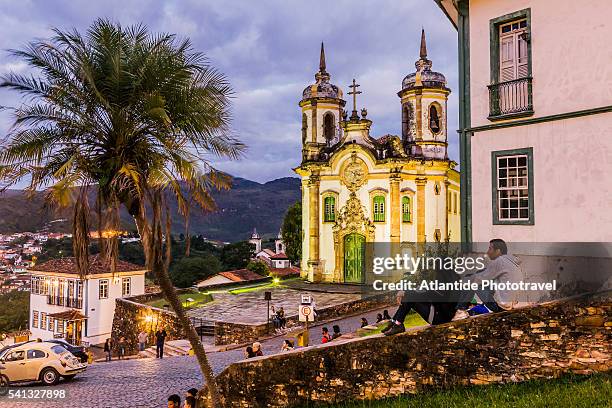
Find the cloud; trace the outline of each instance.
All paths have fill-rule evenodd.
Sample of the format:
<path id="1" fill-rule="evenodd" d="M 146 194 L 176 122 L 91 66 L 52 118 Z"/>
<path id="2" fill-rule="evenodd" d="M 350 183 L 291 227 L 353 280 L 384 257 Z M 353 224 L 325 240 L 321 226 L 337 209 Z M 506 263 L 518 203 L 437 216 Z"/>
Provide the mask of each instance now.
<path id="1" fill-rule="evenodd" d="M 457 129 L 458 125 L 456 32 L 432 0 L 363 0 L 311 1 L 261 0 L 174 0 L 170 1 L 142 0 L 106 0 L 102 2 L 58 0 L 16 2 L 0 0 L 0 49 L 18 48 L 35 38 L 49 37 L 51 27 L 85 30 L 92 21 L 99 17 L 107 17 L 126 25 L 143 22 L 154 32 L 169 32 L 191 39 L 196 50 L 204 52 L 218 69 L 226 74 L 236 92 L 232 110 L 233 114 L 232 131 L 250 147 L 242 161 L 212 160 L 215 166 L 234 175 L 262 182 L 275 178 L 295 175 L 292 170 L 301 159 L 299 102 L 302 90 L 314 81 L 313 76 L 317 69 L 320 42 L 325 41 L 328 71 L 332 74 L 332 82 L 346 90 L 353 77 L 362 85 L 358 105 L 367 107 L 369 119 L 373 120 L 372 135 L 399 134 L 401 126 L 400 104 L 397 95 L 403 77 L 413 71 L 418 54 L 421 27 L 426 28 L 429 59 L 433 60 L 434 69 L 445 74 L 453 91 L 448 104 L 450 156 L 458 162 Z M 4 52 L 0 57 L 0 74 L 26 69 L 21 62 L 9 59 Z M 0 104 L 17 103 L 19 97 L 5 90 L 0 90 Z M 0 112 L 0 132 L 6 132 L 10 124 L 10 116 Z"/>

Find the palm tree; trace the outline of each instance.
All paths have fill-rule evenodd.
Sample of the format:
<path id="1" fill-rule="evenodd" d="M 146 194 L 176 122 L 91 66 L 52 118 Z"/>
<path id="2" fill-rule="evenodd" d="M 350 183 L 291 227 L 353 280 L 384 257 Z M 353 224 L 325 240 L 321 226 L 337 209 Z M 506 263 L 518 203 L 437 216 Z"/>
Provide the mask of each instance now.
<path id="1" fill-rule="evenodd" d="M 31 42 L 25 49 L 9 51 L 40 74 L 29 76 L 10 73 L 0 78 L 0 86 L 18 91 L 25 97 L 21 106 L 11 109 L 15 120 L 0 151 L 0 177 L 5 187 L 26 181 L 30 192 L 45 189 L 48 200 L 58 206 L 73 208 L 74 253 L 78 269 L 84 276 L 88 263 L 90 196 L 94 195 L 103 252 L 113 271 L 117 255 L 117 234 L 120 208 L 125 207 L 134 220 L 143 244 L 147 266 L 153 272 L 192 346 L 208 386 L 212 403 L 219 407 L 220 401 L 212 370 L 198 336 L 188 319 L 169 277 L 171 221 L 167 201 L 172 198 L 177 200 L 182 213 L 188 216 L 192 202 L 204 210 L 215 207 L 209 192 L 212 188 L 228 188 L 230 179 L 210 166 L 210 157 L 239 158 L 246 147 L 229 132 L 229 100 L 232 90 L 224 76 L 212 67 L 202 54 L 194 51 L 189 40 L 179 41 L 174 35 L 149 33 L 145 26 L 123 27 L 107 20 L 99 19 L 93 23 L 84 35 L 75 30 L 63 31 L 56 29 L 49 40 Z"/>

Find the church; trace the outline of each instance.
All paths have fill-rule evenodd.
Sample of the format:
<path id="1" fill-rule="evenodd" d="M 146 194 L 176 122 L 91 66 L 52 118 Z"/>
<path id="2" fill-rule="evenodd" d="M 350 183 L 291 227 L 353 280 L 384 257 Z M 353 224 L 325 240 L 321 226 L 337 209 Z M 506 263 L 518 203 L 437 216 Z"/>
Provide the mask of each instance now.
<path id="1" fill-rule="evenodd" d="M 387 242 L 402 248 L 425 242 L 460 241 L 459 188 L 459 173 L 447 153 L 447 99 L 450 92 L 444 75 L 432 70 L 432 63 L 427 57 L 425 34 L 421 34 L 420 57 L 415 63 L 416 71 L 408 74 L 403 80 L 398 94 L 400 101 L 401 136 L 387 134 L 379 137 L 369 135 L 372 122 L 366 108 L 358 109 L 359 84 L 353 79 L 348 95 L 352 96 L 352 110 L 350 114 L 344 109 L 346 103 L 342 89 L 330 82 L 331 76 L 327 70 L 323 43 L 321 47 L 319 70 L 315 75 L 315 83 L 305 88 L 299 105 L 302 113 L 302 162 L 295 170 L 302 180 L 302 229 L 303 233 L 301 277 L 313 282 L 360 283 L 365 282 L 365 243 Z"/>

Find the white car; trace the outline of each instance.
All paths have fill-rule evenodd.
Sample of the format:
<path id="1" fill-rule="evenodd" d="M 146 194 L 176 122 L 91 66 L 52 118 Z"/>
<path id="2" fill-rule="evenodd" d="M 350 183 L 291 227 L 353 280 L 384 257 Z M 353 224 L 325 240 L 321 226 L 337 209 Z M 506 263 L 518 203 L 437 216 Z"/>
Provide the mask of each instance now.
<path id="1" fill-rule="evenodd" d="M 30 341 L 9 349 L 0 356 L 1 376 L 10 383 L 36 381 L 41 381 L 46 385 L 53 385 L 57 383 L 61 377 L 70 380 L 76 375 L 86 370 L 87 365 L 83 363 L 62 346 L 55 343 L 42 342 L 38 341 Z"/>

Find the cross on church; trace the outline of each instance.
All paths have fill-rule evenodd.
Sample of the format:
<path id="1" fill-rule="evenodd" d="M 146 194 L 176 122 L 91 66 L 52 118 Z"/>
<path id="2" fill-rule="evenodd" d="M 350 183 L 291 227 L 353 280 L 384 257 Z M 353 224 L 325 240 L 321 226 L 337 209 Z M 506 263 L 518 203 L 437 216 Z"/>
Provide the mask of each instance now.
<path id="1" fill-rule="evenodd" d="M 357 91 L 357 87 L 361 86 L 360 85 L 356 83 L 356 79 L 353 79 L 352 84 L 353 85 L 349 85 L 349 88 L 352 88 L 352 91 L 348 92 L 348 94 L 353 96 L 353 110 L 350 118 L 351 120 L 355 120 L 359 119 L 359 117 L 357 113 L 356 104 L 356 97 L 357 95 L 362 93 L 361 91 Z"/>

